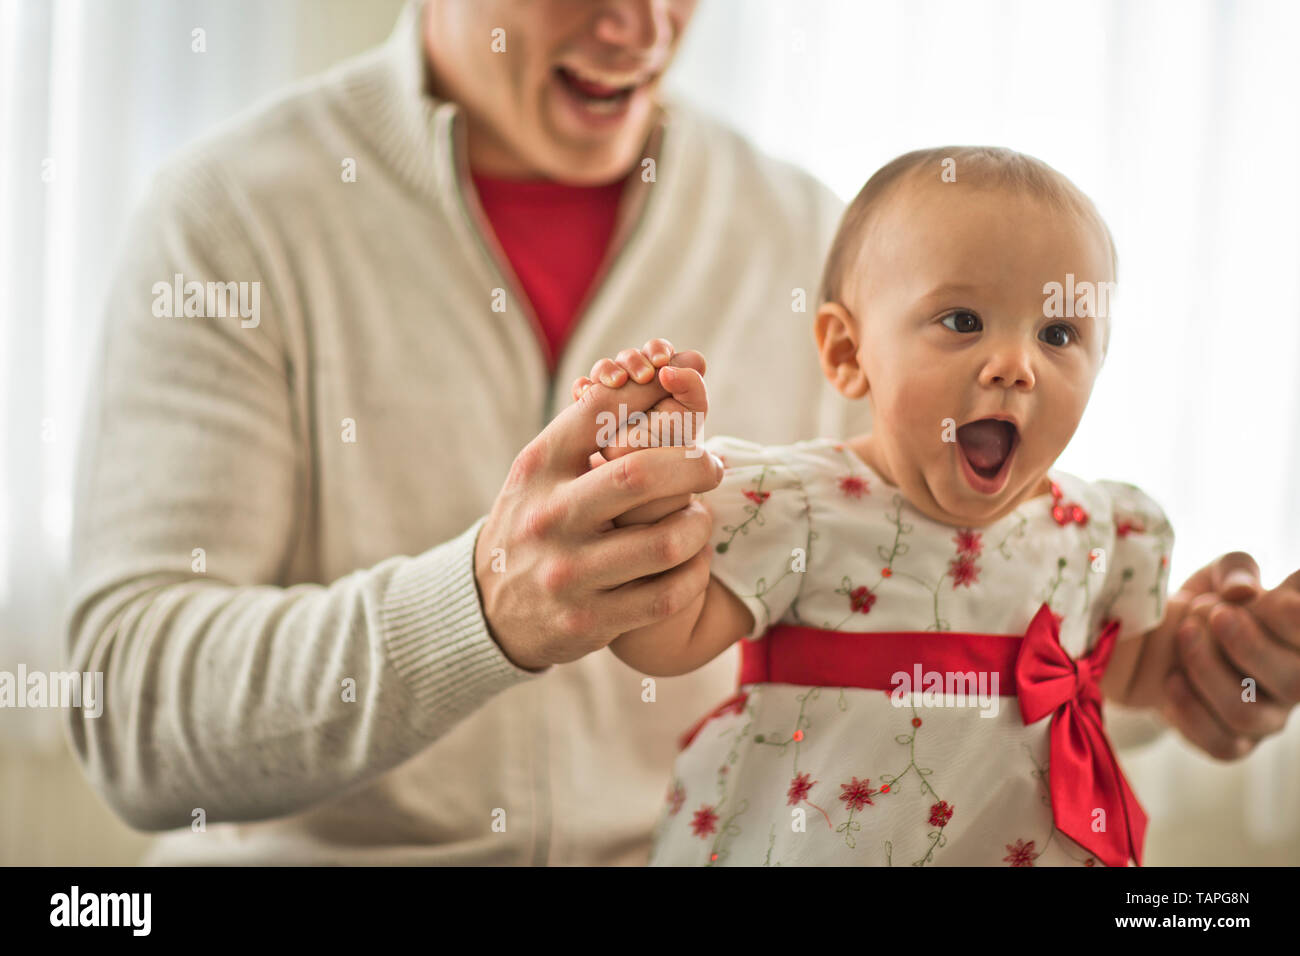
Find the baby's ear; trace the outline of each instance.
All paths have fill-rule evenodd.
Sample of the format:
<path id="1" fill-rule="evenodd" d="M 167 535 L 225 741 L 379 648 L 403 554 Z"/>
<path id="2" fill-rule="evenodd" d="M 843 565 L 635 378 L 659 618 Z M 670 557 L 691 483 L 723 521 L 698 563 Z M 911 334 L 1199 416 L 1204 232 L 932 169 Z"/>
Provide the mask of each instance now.
<path id="1" fill-rule="evenodd" d="M 844 396 L 851 399 L 863 398 L 869 391 L 869 384 L 865 372 L 858 360 L 859 345 L 857 324 L 851 314 L 840 303 L 828 302 L 820 307 L 816 316 L 814 329 L 821 366 L 828 381 Z"/>

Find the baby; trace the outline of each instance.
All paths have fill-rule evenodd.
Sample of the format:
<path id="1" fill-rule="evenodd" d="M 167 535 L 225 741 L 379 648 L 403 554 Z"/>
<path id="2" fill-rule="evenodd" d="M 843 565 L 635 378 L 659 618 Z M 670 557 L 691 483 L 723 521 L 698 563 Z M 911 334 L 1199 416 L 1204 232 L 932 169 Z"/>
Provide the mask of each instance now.
<path id="1" fill-rule="evenodd" d="M 702 443 L 727 466 L 721 485 L 701 498 L 713 516 L 710 584 L 692 604 L 661 623 L 623 634 L 609 646 L 620 659 L 647 675 L 672 676 L 699 667 L 741 640 L 740 691 L 685 734 L 651 857 L 652 864 L 823 865 L 1124 865 L 1140 861 L 1147 817 L 1120 772 L 1101 722 L 1101 697 L 1120 697 L 1133 675 L 1143 639 L 1163 618 L 1173 533 L 1160 506 L 1133 484 L 1085 481 L 1053 467 L 1079 424 L 1107 350 L 1116 258 L 1111 236 L 1090 200 L 1065 177 L 1038 160 L 1000 148 L 946 148 L 908 153 L 878 170 L 846 210 L 828 256 L 814 331 L 823 372 L 842 395 L 871 402 L 873 432 L 843 441 L 814 439 L 776 448 L 724 436 Z M 658 377 L 670 394 L 646 428 L 657 436 L 668 416 L 707 412 L 703 378 L 693 369 L 664 367 L 669 349 L 661 342 L 599 362 L 573 389 Z M 625 516 L 623 523 L 657 519 L 662 508 Z"/>

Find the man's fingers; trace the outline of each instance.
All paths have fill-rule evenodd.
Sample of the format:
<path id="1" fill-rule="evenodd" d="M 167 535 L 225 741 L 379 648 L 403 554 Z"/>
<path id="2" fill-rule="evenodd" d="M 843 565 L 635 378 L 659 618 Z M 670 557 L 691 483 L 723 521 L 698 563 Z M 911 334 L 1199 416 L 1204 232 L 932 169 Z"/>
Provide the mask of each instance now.
<path id="1" fill-rule="evenodd" d="M 1213 565 L 1215 569 L 1215 589 L 1227 600 L 1237 602 L 1251 599 L 1261 592 L 1259 567 L 1253 557 L 1247 553 L 1238 551 L 1225 554 Z"/>
<path id="2" fill-rule="evenodd" d="M 636 580 L 671 570 L 708 545 L 712 535 L 712 517 L 702 503 L 692 502 L 654 523 L 615 528 L 597 535 L 597 540 L 584 548 L 582 563 L 590 572 L 588 587 L 611 590 Z"/>
<path id="3" fill-rule="evenodd" d="M 595 530 L 616 517 L 653 500 L 691 493 L 704 493 L 717 487 L 723 477 L 723 467 L 716 457 L 700 447 L 661 446 L 656 448 L 636 449 L 636 454 L 628 454 L 578 477 L 567 486 L 565 493 L 566 509 L 581 520 L 581 530 Z"/>
<path id="4" fill-rule="evenodd" d="M 1160 713 L 1166 722 L 1175 727 L 1195 746 L 1218 759 L 1226 761 L 1240 758 L 1252 748 L 1254 744 L 1234 734 L 1220 724 L 1189 685 L 1183 673 L 1174 673 L 1167 677 L 1165 687 L 1166 699 Z"/>
<path id="5" fill-rule="evenodd" d="M 1237 671 L 1238 691 L 1242 677 L 1252 678 L 1275 700 L 1288 705 L 1300 704 L 1300 655 L 1274 640 L 1245 608 L 1220 603 L 1210 612 L 1208 622 L 1209 631 L 1222 654 Z"/>
<path id="6" fill-rule="evenodd" d="M 685 507 L 691 502 L 693 496 L 689 493 L 669 498 L 660 499 L 634 509 L 614 519 L 615 527 L 622 527 L 641 524 L 649 524 Z"/>
<path id="7" fill-rule="evenodd" d="M 597 603 L 606 609 L 618 623 L 619 634 L 662 621 L 686 608 L 706 591 L 710 580 L 711 553 L 707 544 L 685 562 L 652 578 L 633 581 L 609 592 Z"/>
<path id="8" fill-rule="evenodd" d="M 1259 569 L 1253 558 L 1247 553 L 1238 551 L 1224 554 L 1199 570 L 1186 581 L 1179 590 L 1195 595 L 1213 591 L 1229 601 L 1243 601 L 1255 596 L 1261 589 L 1259 583 Z"/>
<path id="9" fill-rule="evenodd" d="M 1275 640 L 1300 655 L 1300 570 L 1284 580 L 1279 586 L 1262 594 L 1246 607 Z"/>
<path id="10" fill-rule="evenodd" d="M 1252 556 L 1245 552 L 1238 551 L 1225 553 L 1198 571 L 1180 589 L 1197 594 L 1213 591 L 1226 600 L 1237 602 L 1248 600 L 1258 595 L 1262 589 L 1259 580 L 1259 568 Z"/>
<path id="11" fill-rule="evenodd" d="M 1179 628 L 1177 635 L 1179 657 L 1186 681 L 1219 725 L 1236 736 L 1261 737 L 1278 730 L 1278 708 L 1272 701 L 1259 698 L 1253 701 L 1243 701 L 1241 675 L 1226 659 L 1204 623 L 1197 617 L 1190 615 Z"/>

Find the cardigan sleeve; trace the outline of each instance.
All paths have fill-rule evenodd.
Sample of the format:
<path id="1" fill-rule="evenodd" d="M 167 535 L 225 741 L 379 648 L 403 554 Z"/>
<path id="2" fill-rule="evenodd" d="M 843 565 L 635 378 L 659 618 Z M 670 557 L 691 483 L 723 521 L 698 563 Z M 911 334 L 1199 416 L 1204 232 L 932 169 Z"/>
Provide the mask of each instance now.
<path id="1" fill-rule="evenodd" d="M 200 807 L 210 822 L 260 820 L 288 814 L 343 793 L 411 758 L 503 689 L 545 673 L 522 670 L 506 657 L 486 628 L 474 576 L 475 542 L 482 518 L 458 536 L 415 556 L 395 556 L 331 582 L 283 584 L 307 499 L 304 477 L 313 465 L 290 400 L 296 383 L 283 348 L 285 312 L 280 293 L 291 279 L 262 266 L 269 262 L 232 210 L 238 205 L 207 180 L 159 178 L 133 222 L 111 287 L 87 396 L 78 462 L 65 640 L 72 668 L 103 674 L 103 706 L 74 708 L 66 714 L 74 751 L 93 785 L 128 824 L 147 830 L 187 827 Z M 254 318 L 185 316 L 184 302 L 168 303 L 166 289 L 176 276 L 195 282 L 250 282 L 260 288 L 260 313 Z"/>
<path id="2" fill-rule="evenodd" d="M 746 605 L 753 615 L 755 624 L 745 639 L 758 639 L 784 616 L 796 599 L 804 578 L 810 529 L 809 510 L 802 480 L 792 464 L 775 449 L 731 437 L 720 436 L 701 443 L 724 461 L 724 476 L 717 488 L 700 497 L 713 517 L 711 574 Z"/>

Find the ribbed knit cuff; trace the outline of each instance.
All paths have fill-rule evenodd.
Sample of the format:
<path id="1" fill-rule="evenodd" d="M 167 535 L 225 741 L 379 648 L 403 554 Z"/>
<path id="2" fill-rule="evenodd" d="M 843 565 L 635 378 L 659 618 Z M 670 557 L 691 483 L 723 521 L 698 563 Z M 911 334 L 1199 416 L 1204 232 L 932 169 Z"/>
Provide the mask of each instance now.
<path id="1" fill-rule="evenodd" d="M 501 691 L 547 672 L 521 669 L 508 659 L 489 632 L 483 616 L 474 574 L 474 559 L 477 536 L 486 518 L 480 518 L 463 534 L 416 557 L 408 558 L 390 578 L 379 609 L 383 637 L 390 661 L 409 686 L 416 700 L 435 724 L 454 723 Z"/>

